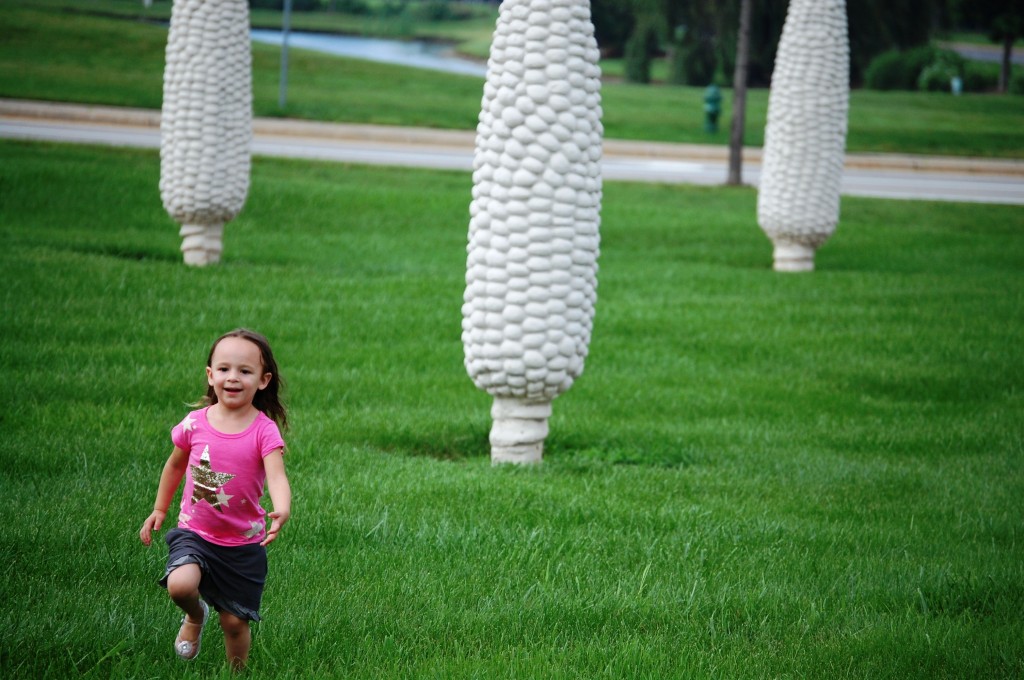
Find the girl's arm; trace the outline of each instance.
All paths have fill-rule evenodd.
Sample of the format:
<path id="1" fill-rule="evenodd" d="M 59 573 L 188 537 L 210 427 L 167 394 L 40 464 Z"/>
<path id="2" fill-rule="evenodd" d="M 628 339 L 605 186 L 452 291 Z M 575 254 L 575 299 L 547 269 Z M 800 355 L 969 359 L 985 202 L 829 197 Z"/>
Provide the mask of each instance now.
<path id="1" fill-rule="evenodd" d="M 261 544 L 265 546 L 274 541 L 278 536 L 280 530 L 288 520 L 290 516 L 291 500 L 291 492 L 289 483 L 287 478 L 281 449 L 277 449 L 263 458 L 268 490 L 273 504 L 273 511 L 268 514 L 272 520 L 271 526 Z"/>
<path id="2" fill-rule="evenodd" d="M 153 510 L 144 522 L 139 533 L 142 543 L 147 546 L 151 545 L 152 539 L 152 532 L 159 530 L 175 493 L 183 478 L 188 464 L 188 453 L 179 448 L 175 447 L 166 462 L 161 474 Z"/>

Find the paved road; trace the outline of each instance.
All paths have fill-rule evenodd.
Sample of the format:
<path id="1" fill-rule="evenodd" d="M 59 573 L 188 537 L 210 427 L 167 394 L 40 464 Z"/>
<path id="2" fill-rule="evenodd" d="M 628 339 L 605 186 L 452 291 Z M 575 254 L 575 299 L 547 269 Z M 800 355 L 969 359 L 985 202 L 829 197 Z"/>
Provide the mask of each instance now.
<path id="1" fill-rule="evenodd" d="M 965 58 L 973 60 L 999 63 L 1002 59 L 1002 44 L 984 44 L 953 42 L 939 42 L 938 46 L 955 51 Z M 1011 53 L 1011 63 L 1016 64 L 1024 64 L 1024 51 L 1016 44 Z"/>
<path id="2" fill-rule="evenodd" d="M 474 141 L 472 132 L 357 125 L 343 125 L 273 119 L 254 120 L 253 154 L 351 163 L 459 170 L 471 170 Z M 1024 205 L 1024 161 L 968 159 L 862 154 L 848 154 L 841 188 L 842 194 L 873 197 L 997 203 Z M 159 148 L 159 112 L 152 111 L 0 100 L 0 134 L 1 138 L 153 148 Z M 723 184 L 727 173 L 726 150 L 722 147 L 605 140 L 602 173 L 606 180 L 712 185 Z M 748 148 L 744 155 L 744 182 L 757 186 L 760 173 L 760 150 Z"/>

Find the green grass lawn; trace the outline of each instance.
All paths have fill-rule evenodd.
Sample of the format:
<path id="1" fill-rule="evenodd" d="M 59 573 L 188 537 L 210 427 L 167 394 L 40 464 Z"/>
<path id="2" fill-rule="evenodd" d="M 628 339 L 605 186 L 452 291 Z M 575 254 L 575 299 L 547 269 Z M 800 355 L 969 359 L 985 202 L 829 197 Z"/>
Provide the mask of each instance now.
<path id="1" fill-rule="evenodd" d="M 180 616 L 156 583 L 166 552 L 162 543 L 145 550 L 136 539 L 170 446 L 169 431 L 204 390 L 203 360 L 214 336 L 241 324 L 269 335 L 288 387 L 293 520 L 270 551 L 271 572 L 251 661 L 252 678 L 370 677 L 721 678 L 739 677 L 1008 678 L 1024 674 L 1024 557 L 1021 500 L 1024 489 L 1024 215 L 1018 207 L 845 198 L 838 233 L 820 250 L 813 275 L 780 275 L 770 271 L 771 245 L 756 227 L 753 190 L 609 183 L 605 186 L 597 316 L 585 374 L 555 405 L 544 465 L 529 469 L 491 468 L 488 457 L 489 400 L 466 377 L 459 340 L 470 179 L 466 173 L 385 169 L 256 158 L 247 208 L 226 230 L 224 264 L 202 270 L 181 266 L 177 228 L 160 208 L 156 152 L 0 142 L 0 263 L 3 273 L 0 360 L 12 395 L 0 418 L 0 494 L 13 511 L 0 532 L 0 674 L 4 677 L 203 677 L 224 675 L 223 642 L 214 625 L 195 664 L 183 667 L 170 649 Z"/>
<path id="2" fill-rule="evenodd" d="M 159 25 L 98 14 L 66 11 L 67 7 L 94 12 L 140 11 L 137 3 L 111 0 L 35 0 L 19 2 L 0 0 L 0 97 L 107 104 L 158 109 L 161 104 L 166 29 Z M 481 79 L 385 65 L 291 49 L 287 108 L 279 109 L 279 48 L 254 44 L 254 112 L 261 116 L 283 116 L 328 121 L 474 129 L 482 95 Z M 941 93 L 893 93 L 856 90 L 852 93 L 847 148 L 855 152 L 894 152 L 1010 158 L 1024 158 L 1024 97 L 971 94 L 955 97 Z M 726 90 L 719 134 L 707 134 L 703 127 L 703 88 L 605 82 L 602 89 L 605 131 L 609 138 L 695 143 L 727 144 L 732 95 Z M 767 90 L 749 92 L 745 141 L 748 146 L 761 146 L 767 105 Z M 481 41 L 479 24 L 467 21 L 468 39 Z M 166 15 L 166 3 L 156 3 L 154 13 Z M 443 34 L 453 35 L 451 27 L 434 27 Z M 344 30 L 323 18 L 325 28 Z"/>

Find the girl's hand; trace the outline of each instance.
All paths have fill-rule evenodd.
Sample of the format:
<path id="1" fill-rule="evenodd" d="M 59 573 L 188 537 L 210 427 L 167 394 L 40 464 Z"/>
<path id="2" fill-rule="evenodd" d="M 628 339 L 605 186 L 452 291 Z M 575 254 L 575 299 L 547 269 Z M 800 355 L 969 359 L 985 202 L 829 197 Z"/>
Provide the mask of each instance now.
<path id="1" fill-rule="evenodd" d="M 267 532 L 265 539 L 261 542 L 260 546 L 266 546 L 277 539 L 280 531 L 289 518 L 289 512 L 283 512 L 275 511 L 268 513 L 272 520 L 271 526 Z"/>
<path id="2" fill-rule="evenodd" d="M 166 515 L 165 511 L 154 510 L 148 518 L 144 522 L 139 533 L 141 542 L 147 547 L 151 545 L 152 541 L 152 532 L 159 530 Z"/>

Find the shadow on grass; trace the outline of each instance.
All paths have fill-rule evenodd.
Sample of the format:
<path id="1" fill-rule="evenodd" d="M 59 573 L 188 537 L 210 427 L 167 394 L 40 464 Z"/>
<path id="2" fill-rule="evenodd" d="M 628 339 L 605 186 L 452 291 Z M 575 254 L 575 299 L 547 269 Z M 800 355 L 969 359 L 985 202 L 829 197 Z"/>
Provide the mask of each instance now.
<path id="1" fill-rule="evenodd" d="M 380 449 L 389 453 L 418 457 L 428 457 L 450 462 L 455 462 L 489 457 L 490 452 L 488 439 L 489 422 L 462 429 L 445 429 L 441 431 L 429 431 L 405 429 L 390 431 L 387 437 L 376 442 Z"/>
<path id="2" fill-rule="evenodd" d="M 544 459 L 556 463 L 563 468 L 582 472 L 604 466 L 636 466 L 656 468 L 679 468 L 702 464 L 711 458 L 709 453 L 682 442 L 666 442 L 664 437 L 639 435 L 627 438 L 593 438 L 581 433 L 560 433 L 552 432 L 545 442 Z M 475 424 L 469 429 L 435 432 L 412 431 L 408 430 L 391 432 L 387 439 L 375 442 L 380 449 L 392 454 L 416 457 L 428 457 L 448 462 L 462 462 L 471 460 L 488 459 L 490 455 L 489 433 L 490 423 Z"/>
<path id="3" fill-rule="evenodd" d="M 182 257 L 179 252 L 170 252 L 163 250 L 138 248 L 109 244 L 79 244 L 66 248 L 67 251 L 83 255 L 96 255 L 131 261 L 143 261 L 180 262 Z"/>
<path id="4" fill-rule="evenodd" d="M 620 436 L 599 438 L 577 433 L 552 434 L 545 445 L 545 457 L 569 468 L 583 471 L 598 466 L 632 466 L 664 469 L 689 467 L 709 461 L 709 454 L 681 441 L 667 441 L 663 436 L 638 434 L 627 437 Z"/>
<path id="5" fill-rule="evenodd" d="M 923 615 L 935 617 L 947 616 L 951 617 L 968 616 L 972 618 L 999 618 L 1002 613 L 1013 611 L 1019 611 L 1024 604 L 1024 589 L 1019 584 L 1008 581 L 998 582 L 990 576 L 985 577 L 969 572 L 958 574 L 943 574 L 933 582 L 918 589 L 918 608 Z"/>

